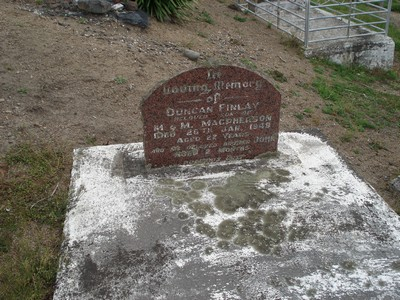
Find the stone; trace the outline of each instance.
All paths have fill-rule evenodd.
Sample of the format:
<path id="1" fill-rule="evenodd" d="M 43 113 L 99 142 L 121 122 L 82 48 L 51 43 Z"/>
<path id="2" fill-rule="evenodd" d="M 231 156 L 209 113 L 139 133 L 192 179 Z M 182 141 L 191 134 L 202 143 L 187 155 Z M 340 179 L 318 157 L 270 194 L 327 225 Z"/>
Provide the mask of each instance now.
<path id="1" fill-rule="evenodd" d="M 196 61 L 197 61 L 200 56 L 200 53 L 189 49 L 186 49 L 183 51 L 183 55 L 191 60 Z"/>
<path id="2" fill-rule="evenodd" d="M 125 23 L 132 25 L 136 25 L 143 28 L 147 28 L 148 26 L 148 16 L 144 11 L 138 10 L 139 11 L 135 11 L 126 13 L 120 13 L 116 14 L 117 19 L 118 19 Z"/>
<path id="3" fill-rule="evenodd" d="M 138 10 L 137 3 L 133 1 L 126 1 L 125 3 L 124 1 L 124 6 L 127 11 L 136 11 Z"/>
<path id="4" fill-rule="evenodd" d="M 112 10 L 117 11 L 121 11 L 124 7 L 124 5 L 119 3 L 117 3 L 111 6 Z"/>
<path id="5" fill-rule="evenodd" d="M 105 0 L 78 0 L 77 4 L 78 8 L 84 11 L 96 14 L 103 14 L 108 12 L 111 10 L 112 4 L 109 2 Z"/>
<path id="6" fill-rule="evenodd" d="M 392 179 L 391 186 L 395 191 L 396 191 L 400 193 L 400 176 L 399 176 L 393 180 Z"/>
<path id="7" fill-rule="evenodd" d="M 281 97 L 278 91 L 268 81 L 258 74 L 243 68 L 232 66 L 218 66 L 216 67 L 201 67 L 180 74 L 155 88 L 151 94 L 143 100 L 141 108 L 144 126 L 144 146 L 147 165 L 151 167 L 160 167 L 181 164 L 214 162 L 224 160 L 250 159 L 267 152 L 275 152 L 277 148 Z"/>

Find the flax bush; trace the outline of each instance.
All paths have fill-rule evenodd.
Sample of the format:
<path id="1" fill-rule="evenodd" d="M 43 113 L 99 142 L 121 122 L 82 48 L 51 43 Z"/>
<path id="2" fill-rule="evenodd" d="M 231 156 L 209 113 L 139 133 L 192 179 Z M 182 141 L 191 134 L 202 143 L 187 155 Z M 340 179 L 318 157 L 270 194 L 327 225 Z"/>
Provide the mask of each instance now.
<path id="1" fill-rule="evenodd" d="M 138 7 L 146 12 L 150 15 L 156 17 L 156 19 L 162 22 L 167 21 L 179 21 L 184 19 L 186 15 L 186 11 L 191 8 L 192 5 L 195 0 L 137 0 Z"/>

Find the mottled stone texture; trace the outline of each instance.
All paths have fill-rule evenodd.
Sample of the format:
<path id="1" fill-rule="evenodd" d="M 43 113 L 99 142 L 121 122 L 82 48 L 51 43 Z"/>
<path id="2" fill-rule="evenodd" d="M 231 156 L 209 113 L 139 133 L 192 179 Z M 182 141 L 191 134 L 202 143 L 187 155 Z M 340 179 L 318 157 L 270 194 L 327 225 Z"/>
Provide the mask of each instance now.
<path id="1" fill-rule="evenodd" d="M 242 68 L 233 66 L 219 66 L 210 68 L 202 67 L 182 73 L 158 86 L 142 103 L 142 112 L 144 127 L 144 142 L 146 163 L 152 167 L 159 167 L 171 165 L 237 159 L 249 159 L 266 152 L 275 152 L 277 148 L 279 125 L 279 115 L 281 99 L 279 92 L 265 79 L 258 74 Z"/>

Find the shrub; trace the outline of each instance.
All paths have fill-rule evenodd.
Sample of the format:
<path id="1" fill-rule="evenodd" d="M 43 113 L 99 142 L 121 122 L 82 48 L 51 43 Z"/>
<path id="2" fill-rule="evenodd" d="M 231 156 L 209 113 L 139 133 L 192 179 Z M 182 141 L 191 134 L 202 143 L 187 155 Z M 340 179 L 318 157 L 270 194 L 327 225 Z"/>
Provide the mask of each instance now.
<path id="1" fill-rule="evenodd" d="M 161 0 L 137 0 L 138 7 L 146 12 L 150 15 L 156 17 L 156 19 L 162 22 L 169 20 L 181 20 L 185 18 L 185 10 L 189 9 L 195 0 L 167 0 L 169 1 Z"/>

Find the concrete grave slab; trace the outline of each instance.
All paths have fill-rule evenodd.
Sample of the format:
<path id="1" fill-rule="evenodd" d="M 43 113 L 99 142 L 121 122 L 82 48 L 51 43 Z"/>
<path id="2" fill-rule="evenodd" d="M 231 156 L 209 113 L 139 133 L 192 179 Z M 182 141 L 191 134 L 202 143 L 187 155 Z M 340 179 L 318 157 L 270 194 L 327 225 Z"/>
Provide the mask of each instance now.
<path id="1" fill-rule="evenodd" d="M 178 166 L 156 169 L 145 169 L 143 144 L 102 146 L 75 150 L 69 209 L 64 228 L 65 237 L 54 299 L 311 299 L 400 299 L 400 220 L 375 191 L 350 171 L 334 150 L 318 138 L 307 134 L 293 133 L 280 133 L 277 155 L 249 160 L 220 162 L 207 165 Z"/>

